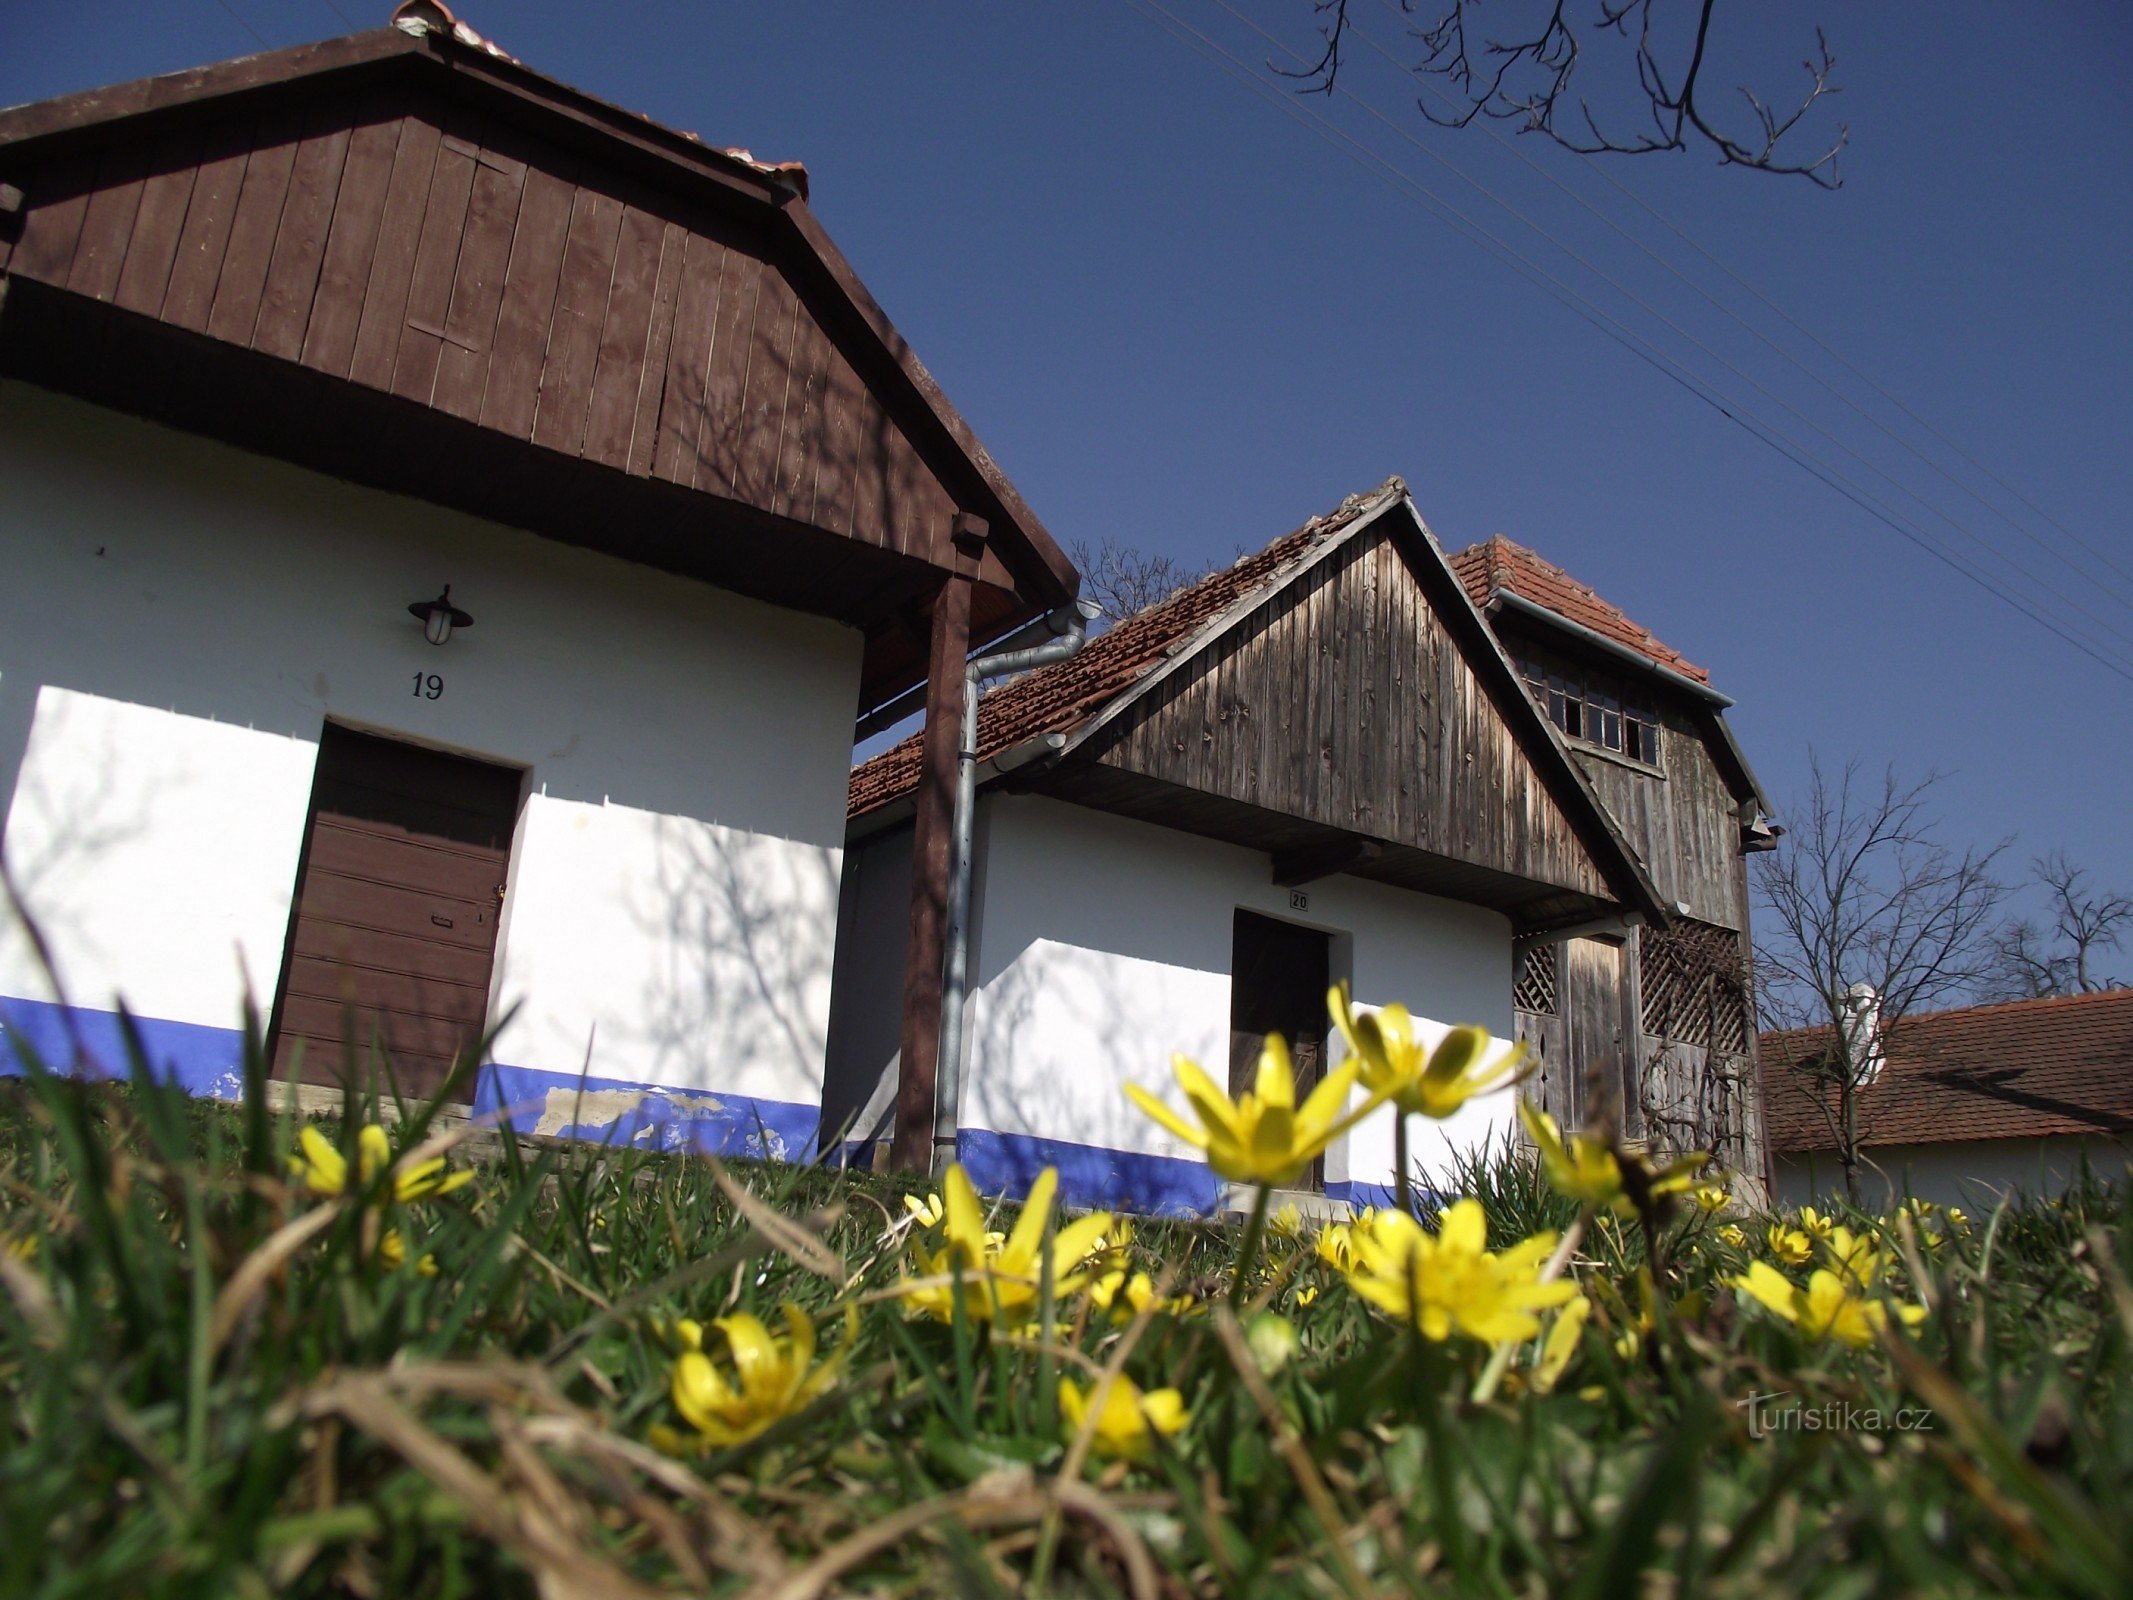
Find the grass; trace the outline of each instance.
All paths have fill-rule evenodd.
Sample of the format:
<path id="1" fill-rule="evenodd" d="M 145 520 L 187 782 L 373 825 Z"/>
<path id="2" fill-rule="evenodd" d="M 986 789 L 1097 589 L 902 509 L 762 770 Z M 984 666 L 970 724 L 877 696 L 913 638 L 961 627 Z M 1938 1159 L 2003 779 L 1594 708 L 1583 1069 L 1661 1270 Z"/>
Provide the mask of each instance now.
<path id="1" fill-rule="evenodd" d="M 909 1260 L 901 1185 L 870 1176 L 576 1147 L 528 1152 L 508 1141 L 454 1194 L 400 1206 L 381 1175 L 362 1192 L 321 1198 L 287 1178 L 296 1120 L 267 1112 L 256 1040 L 244 1106 L 205 1105 L 151 1083 L 93 1084 L 39 1075 L 0 1087 L 0 1587 L 5 1595 L 645 1596 L 654 1594 L 1573 1595 L 2127 1594 L 2133 1585 L 2124 1507 L 2133 1493 L 2126 1190 L 2089 1180 L 2061 1201 L 1981 1216 L 1937 1246 L 1900 1236 L 1892 1292 L 1933 1308 L 1909 1337 L 1857 1351 L 1809 1343 L 1726 1287 L 1760 1241 L 1765 1220 L 1678 1214 L 1658 1237 L 1655 1292 L 1639 1290 L 1645 1242 L 1602 1218 L 1573 1266 L 1597 1308 L 1555 1392 L 1534 1393 L 1527 1351 L 1490 1401 L 1471 1398 L 1489 1350 L 1394 1328 L 1299 1240 L 1273 1231 L 1241 1324 L 1224 1306 L 1236 1236 L 1218 1225 L 1139 1223 L 1135 1263 L 1206 1309 L 1115 1322 L 1077 1294 L 1055 1301 L 1052 1339 L 986 1339 L 983 1326 L 909 1319 L 892 1291 Z M 844 1305 L 859 1308 L 850 1360 L 820 1399 L 743 1446 L 675 1459 L 649 1442 L 674 1427 L 672 1318 L 774 1311 L 789 1298 L 839 1344 Z M 1191 1421 L 1144 1464 L 1114 1461 L 1062 1435 L 1055 1380 L 1105 1369 L 1183 1392 Z M 1455 1182 L 1487 1206 L 1497 1247 L 1577 1216 L 1508 1148 L 1477 1157 Z M 1835 1426 L 1752 1433 L 1745 1396 L 1780 1392 Z M 338 1141 L 373 1111 L 354 1101 L 320 1130 Z M 396 1149 L 431 1137 L 422 1107 L 407 1107 Z M 401 1235 L 401 1265 L 380 1264 L 385 1228 Z M 1728 1219 L 1749 1229 L 1747 1251 L 1718 1238 Z"/>

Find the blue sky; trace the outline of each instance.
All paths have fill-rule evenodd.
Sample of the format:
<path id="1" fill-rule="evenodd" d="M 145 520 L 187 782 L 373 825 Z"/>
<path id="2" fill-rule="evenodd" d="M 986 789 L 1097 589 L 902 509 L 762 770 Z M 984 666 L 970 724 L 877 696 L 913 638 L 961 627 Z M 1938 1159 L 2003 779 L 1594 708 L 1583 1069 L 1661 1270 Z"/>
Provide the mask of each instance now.
<path id="1" fill-rule="evenodd" d="M 1138 0 L 1049 5 L 466 1 L 461 15 L 533 66 L 718 143 L 808 163 L 817 214 L 1060 541 L 1114 538 L 1198 560 L 1226 560 L 1397 471 L 1448 549 L 1500 531 L 1540 549 L 1714 674 L 1747 750 L 1780 803 L 1803 783 L 1808 752 L 1953 774 L 1941 798 L 1951 838 L 2070 850 L 2109 883 L 2133 889 L 2131 683 L 1950 572 L 1165 31 Z M 2110 3 L 1864 7 L 1788 2 L 1727 8 L 1715 79 L 1784 90 L 1821 21 L 1839 57 L 1837 116 L 1853 130 L 1842 191 L 1716 167 L 1701 153 L 1611 161 L 1605 170 L 2043 512 L 2024 508 L 1826 356 L 1579 159 L 1536 142 L 1432 129 L 1413 108 L 1416 85 L 1361 45 L 1342 100 L 1307 104 L 1939 539 L 2005 577 L 2002 555 L 2030 569 L 2032 605 L 2133 665 L 2133 91 L 2133 13 Z M 376 24 L 377 0 L 9 0 L 0 100 L 12 103 Z M 1932 470 L 1548 181 L 1551 175 L 2012 516 L 2012 524 Z M 1254 66 L 1277 52 L 1218 0 L 1160 0 L 1164 10 Z M 1308 0 L 1232 0 L 1237 10 L 1300 50 L 1312 44 Z M 1407 54 L 1387 0 L 1354 0 L 1372 39 Z M 1589 267 L 1545 242 L 1440 160 L 1551 232 Z"/>

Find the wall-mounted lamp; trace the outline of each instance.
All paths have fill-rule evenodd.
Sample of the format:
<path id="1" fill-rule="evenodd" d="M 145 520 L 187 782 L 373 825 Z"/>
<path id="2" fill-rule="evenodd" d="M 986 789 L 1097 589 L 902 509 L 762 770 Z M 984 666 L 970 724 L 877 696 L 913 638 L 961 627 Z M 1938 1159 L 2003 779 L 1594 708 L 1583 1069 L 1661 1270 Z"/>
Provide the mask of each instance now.
<path id="1" fill-rule="evenodd" d="M 447 642 L 455 628 L 471 627 L 474 618 L 451 604 L 450 589 L 448 584 L 436 600 L 414 602 L 408 608 L 410 613 L 423 621 L 426 640 L 432 644 L 440 646 Z"/>

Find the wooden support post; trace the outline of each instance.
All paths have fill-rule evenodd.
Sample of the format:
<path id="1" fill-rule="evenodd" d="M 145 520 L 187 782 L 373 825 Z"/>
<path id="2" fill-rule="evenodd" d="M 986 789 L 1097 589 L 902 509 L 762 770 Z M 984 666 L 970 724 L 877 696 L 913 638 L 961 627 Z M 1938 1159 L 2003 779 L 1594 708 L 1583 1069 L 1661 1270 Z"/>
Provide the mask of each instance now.
<path id="1" fill-rule="evenodd" d="M 920 774 L 915 796 L 912 896 L 900 1036 L 900 1062 L 891 1164 L 899 1170 L 925 1172 L 932 1160 L 955 782 L 960 741 L 973 588 L 987 531 L 983 519 L 959 514 L 954 531 L 956 567 L 938 591 L 933 605 Z"/>

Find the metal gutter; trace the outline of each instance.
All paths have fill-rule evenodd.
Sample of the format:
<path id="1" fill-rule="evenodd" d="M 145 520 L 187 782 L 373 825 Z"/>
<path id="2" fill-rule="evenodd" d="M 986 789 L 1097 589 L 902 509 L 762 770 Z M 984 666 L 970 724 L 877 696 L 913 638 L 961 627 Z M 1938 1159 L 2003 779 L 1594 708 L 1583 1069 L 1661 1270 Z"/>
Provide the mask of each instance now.
<path id="1" fill-rule="evenodd" d="M 1484 609 L 1490 612 L 1509 610 L 1569 634 L 1581 642 L 1661 679 L 1670 686 L 1723 709 L 1733 706 L 1736 701 L 1704 683 L 1665 666 L 1638 651 L 1505 588 L 1492 588 Z"/>
<path id="2" fill-rule="evenodd" d="M 969 660 L 965 665 L 964 703 L 952 823 L 948 914 L 945 941 L 942 1006 L 935 1075 L 933 1146 L 936 1172 L 955 1159 L 963 1062 L 968 970 L 970 916 L 974 870 L 974 826 L 980 684 L 983 680 L 1061 662 L 1079 652 L 1087 641 L 1086 628 L 1098 612 L 1093 602 L 1078 600 L 1051 613 L 1042 623 L 1050 641 L 1029 647 L 1001 649 Z M 1012 770 L 1003 758 L 1020 755 L 1015 767 L 1065 746 L 1064 736 L 1054 733 L 1027 740 L 992 759 L 996 771 Z"/>

